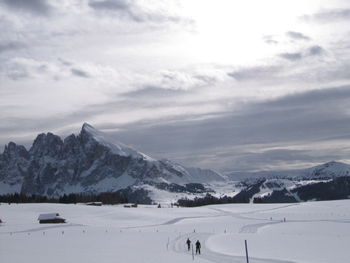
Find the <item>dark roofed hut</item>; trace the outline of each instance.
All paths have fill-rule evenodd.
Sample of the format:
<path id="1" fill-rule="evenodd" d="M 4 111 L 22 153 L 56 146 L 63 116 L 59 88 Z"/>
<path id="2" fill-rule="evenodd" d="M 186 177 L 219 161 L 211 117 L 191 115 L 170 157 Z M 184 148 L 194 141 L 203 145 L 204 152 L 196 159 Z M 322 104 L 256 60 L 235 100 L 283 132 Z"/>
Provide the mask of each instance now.
<path id="1" fill-rule="evenodd" d="M 91 206 L 102 206 L 102 202 L 88 202 L 90 203 L 86 203 L 86 205 Z"/>
<path id="2" fill-rule="evenodd" d="M 65 219 L 59 216 L 59 213 L 46 213 L 44 214 L 40 214 L 38 218 L 40 224 L 51 223 L 65 223 Z"/>

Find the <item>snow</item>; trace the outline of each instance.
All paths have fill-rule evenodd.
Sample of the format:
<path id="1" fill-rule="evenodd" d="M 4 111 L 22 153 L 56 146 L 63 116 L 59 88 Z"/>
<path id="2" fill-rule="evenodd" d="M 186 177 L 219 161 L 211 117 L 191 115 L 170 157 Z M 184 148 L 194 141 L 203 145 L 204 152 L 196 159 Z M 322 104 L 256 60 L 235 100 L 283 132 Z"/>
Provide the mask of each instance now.
<path id="1" fill-rule="evenodd" d="M 0 227 L 0 248 L 1 262 L 33 262 L 37 263 L 49 261 L 53 263 L 78 262 L 112 262 L 131 263 L 147 262 L 151 263 L 170 262 L 192 262 L 192 254 L 186 251 L 185 242 L 188 237 L 194 242 L 198 239 L 202 242 L 202 255 L 195 257 L 195 262 L 203 263 L 212 262 L 245 262 L 244 253 L 244 240 L 248 240 L 250 262 L 273 263 L 299 262 L 308 263 L 347 263 L 349 255 L 347 248 L 350 241 L 350 200 L 312 202 L 293 204 L 238 204 L 218 205 L 195 208 L 156 208 L 156 206 L 140 206 L 136 208 L 125 208 L 121 205 L 96 207 L 83 205 L 43 204 L 0 204 L 0 217 L 4 222 Z M 67 224 L 62 225 L 48 224 L 44 226 L 37 222 L 38 214 L 55 211 L 67 219 Z"/>
<path id="2" fill-rule="evenodd" d="M 332 161 L 327 163 L 307 169 L 306 170 L 303 176 L 309 178 L 316 178 L 321 176 L 325 177 L 325 176 L 330 178 L 334 177 L 345 176 L 349 176 L 350 174 L 350 165 L 344 163 Z"/>
<path id="3" fill-rule="evenodd" d="M 87 133 L 91 135 L 94 139 L 95 140 L 101 144 L 111 149 L 112 152 L 121 156 L 131 156 L 137 158 L 141 158 L 150 161 L 155 161 L 154 159 L 136 150 L 129 146 L 127 146 L 122 143 L 115 140 L 106 134 L 96 129 L 90 125 L 86 123 L 84 123 L 83 128 Z"/>

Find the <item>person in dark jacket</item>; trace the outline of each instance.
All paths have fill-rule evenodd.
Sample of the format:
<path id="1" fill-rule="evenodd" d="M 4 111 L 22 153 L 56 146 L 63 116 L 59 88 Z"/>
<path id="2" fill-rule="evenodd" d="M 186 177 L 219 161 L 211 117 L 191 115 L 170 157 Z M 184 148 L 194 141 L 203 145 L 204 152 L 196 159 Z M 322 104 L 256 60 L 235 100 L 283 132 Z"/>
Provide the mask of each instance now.
<path id="1" fill-rule="evenodd" d="M 201 254 L 201 249 L 200 251 L 201 247 L 201 244 L 198 239 L 195 244 L 196 248 L 196 254 Z"/>
<path id="2" fill-rule="evenodd" d="M 189 237 L 186 242 L 188 249 L 189 252 L 190 250 L 191 240 L 190 242 Z"/>

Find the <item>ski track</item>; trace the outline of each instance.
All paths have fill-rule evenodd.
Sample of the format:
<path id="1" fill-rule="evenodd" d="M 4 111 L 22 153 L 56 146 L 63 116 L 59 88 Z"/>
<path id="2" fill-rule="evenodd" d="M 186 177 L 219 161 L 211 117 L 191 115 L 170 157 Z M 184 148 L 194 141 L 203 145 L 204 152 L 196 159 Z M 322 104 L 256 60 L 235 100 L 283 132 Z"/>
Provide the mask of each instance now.
<path id="1" fill-rule="evenodd" d="M 202 254 L 197 256 L 205 259 L 215 263 L 241 263 L 246 262 L 246 258 L 243 256 L 236 256 L 219 253 L 211 250 L 206 246 L 206 242 L 210 237 L 216 235 L 211 233 L 197 233 L 193 232 L 195 233 L 191 233 L 180 235 L 169 243 L 171 250 L 178 253 L 187 253 L 192 258 L 192 251 L 187 251 L 186 244 L 187 238 L 190 238 L 194 243 L 194 240 L 201 240 L 202 246 Z M 241 215 L 244 214 L 249 214 L 257 212 L 281 209 L 288 207 L 293 205 L 284 206 L 271 209 L 259 210 L 251 212 L 239 213 L 234 213 L 220 209 L 216 208 L 210 208 L 216 211 L 221 213 L 221 215 L 215 215 L 215 217 L 224 216 L 232 216 L 247 220 L 257 220 L 254 218 L 248 218 Z M 282 221 L 269 221 L 269 222 L 257 224 L 252 224 L 243 226 L 240 230 L 240 233 L 256 233 L 259 228 L 270 225 L 275 224 L 282 223 Z M 254 258 L 250 257 L 250 263 L 295 263 L 297 262 L 284 260 L 272 259 Z M 174 224 L 180 221 L 188 218 L 176 218 L 165 223 L 172 223 Z M 206 218 L 205 216 L 200 218 Z"/>
<path id="2" fill-rule="evenodd" d="M 258 229 L 266 226 L 274 224 L 278 224 L 282 222 L 268 222 L 266 223 L 252 224 L 243 226 L 239 231 L 239 233 L 257 233 Z"/>
<path id="3" fill-rule="evenodd" d="M 273 210 L 281 209 L 292 206 L 299 205 L 297 204 L 293 204 L 291 205 L 287 205 L 275 208 L 259 210 L 247 212 L 239 213 L 235 213 L 223 210 L 224 209 L 214 208 L 210 208 L 210 209 L 220 213 L 220 214 L 215 215 L 201 216 L 179 217 L 169 220 L 163 223 L 158 224 L 142 225 L 138 226 L 122 227 L 122 229 L 144 228 L 150 227 L 154 227 L 175 224 L 184 220 L 191 219 L 196 219 L 213 218 L 218 217 L 231 216 L 242 219 L 257 220 L 261 220 L 265 221 L 268 219 L 263 219 L 251 218 L 242 216 L 242 214 L 249 214 L 253 213 L 262 212 Z M 275 220 L 272 222 L 276 223 L 280 222 L 279 220 Z"/>
<path id="4" fill-rule="evenodd" d="M 185 220 L 190 219 L 198 219 L 213 218 L 218 217 L 229 216 L 226 214 L 221 212 L 224 212 L 222 211 L 218 211 L 222 213 L 221 214 L 215 215 L 202 216 L 198 216 L 180 217 L 174 218 L 165 222 L 158 224 L 142 225 L 138 226 L 122 227 L 122 229 L 126 229 L 141 228 L 155 227 L 159 226 L 172 225 Z"/>
<path id="5" fill-rule="evenodd" d="M 180 235 L 169 243 L 171 250 L 178 253 L 187 253 L 191 257 L 192 251 L 187 251 L 186 244 L 187 238 L 190 238 L 193 242 L 198 239 L 202 241 L 202 254 L 197 256 L 205 259 L 215 263 L 245 263 L 247 259 L 243 256 L 236 256 L 224 254 L 210 250 L 206 245 L 207 240 L 212 236 L 216 234 L 208 233 L 189 233 L 187 234 Z M 282 209 L 300 204 L 292 204 L 290 205 L 286 205 L 269 209 L 265 209 L 246 212 L 240 213 L 236 213 L 217 208 L 210 208 L 223 214 L 216 216 L 230 216 L 241 219 L 246 220 L 256 220 L 265 221 L 265 223 L 261 223 L 249 224 L 245 225 L 240 229 L 239 233 L 256 233 L 261 228 L 266 226 L 270 226 L 276 224 L 294 222 L 327 222 L 346 223 L 350 223 L 349 219 L 341 220 L 289 220 L 285 222 L 282 220 L 271 220 L 270 218 L 266 219 L 248 217 L 243 215 L 276 210 Z M 250 257 L 249 262 L 254 263 L 297 263 L 294 261 L 283 260 L 275 259 L 255 258 Z M 169 224 L 176 223 L 189 217 L 185 218 L 176 218 L 165 223 Z"/>
<path id="6" fill-rule="evenodd" d="M 199 257 L 215 263 L 245 263 L 246 261 L 245 256 L 236 256 L 219 253 L 211 250 L 206 246 L 206 242 L 208 238 L 214 235 L 210 233 L 190 233 L 181 235 L 174 239 L 169 243 L 169 248 L 173 251 L 177 253 L 186 253 L 190 257 L 192 257 L 192 250 L 188 251 L 186 245 L 186 241 L 189 237 L 193 242 L 198 239 L 202 244 L 201 255 L 195 255 L 195 257 Z M 248 262 L 255 263 L 295 263 L 297 262 L 283 260 L 258 258 L 250 257 Z"/>
<path id="7" fill-rule="evenodd" d="M 300 205 L 299 203 L 295 203 L 297 204 L 286 205 L 269 209 L 265 209 L 246 212 L 240 213 L 236 213 L 217 208 L 210 208 L 213 210 L 220 212 L 220 211 L 226 214 L 226 215 L 234 217 L 240 219 L 247 220 L 264 221 L 267 223 L 258 223 L 245 225 L 240 229 L 239 233 L 255 233 L 259 230 L 258 229 L 266 226 L 271 225 L 283 223 L 296 223 L 321 222 L 344 223 L 350 223 L 350 219 L 343 219 L 337 220 L 333 219 L 305 220 L 296 219 L 292 220 L 288 220 L 284 222 L 283 220 L 273 220 L 270 218 L 257 218 L 245 216 L 244 215 L 248 214 L 252 214 L 262 212 L 272 211 L 287 208 L 293 206 Z"/>

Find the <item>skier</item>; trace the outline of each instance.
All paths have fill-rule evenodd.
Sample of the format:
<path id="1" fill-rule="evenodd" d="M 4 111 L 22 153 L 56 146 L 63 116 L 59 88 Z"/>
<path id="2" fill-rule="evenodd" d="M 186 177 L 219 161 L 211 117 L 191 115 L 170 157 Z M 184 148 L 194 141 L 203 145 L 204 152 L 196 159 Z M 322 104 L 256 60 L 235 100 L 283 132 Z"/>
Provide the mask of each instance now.
<path id="1" fill-rule="evenodd" d="M 186 242 L 188 249 L 189 252 L 190 250 L 191 240 L 190 242 L 189 237 Z"/>
<path id="2" fill-rule="evenodd" d="M 196 248 L 196 254 L 201 254 L 201 250 L 200 252 L 201 246 L 201 244 L 198 239 L 196 243 L 195 242 Z"/>

